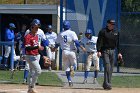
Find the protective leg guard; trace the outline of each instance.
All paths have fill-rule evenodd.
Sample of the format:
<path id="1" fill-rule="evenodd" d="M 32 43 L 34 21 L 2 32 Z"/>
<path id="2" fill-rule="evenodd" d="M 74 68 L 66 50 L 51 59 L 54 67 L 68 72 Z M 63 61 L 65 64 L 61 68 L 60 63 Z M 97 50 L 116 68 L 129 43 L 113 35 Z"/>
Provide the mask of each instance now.
<path id="1" fill-rule="evenodd" d="M 87 79 L 89 72 L 90 71 L 85 71 L 84 76 L 85 79 Z"/>

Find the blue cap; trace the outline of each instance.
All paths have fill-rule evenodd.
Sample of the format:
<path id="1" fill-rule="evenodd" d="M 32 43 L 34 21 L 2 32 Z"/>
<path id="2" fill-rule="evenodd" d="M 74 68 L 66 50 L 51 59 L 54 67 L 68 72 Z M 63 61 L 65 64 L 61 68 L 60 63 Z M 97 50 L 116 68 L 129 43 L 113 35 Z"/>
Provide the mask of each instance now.
<path id="1" fill-rule="evenodd" d="M 48 29 L 52 29 L 52 25 L 48 25 L 47 27 Z"/>
<path id="2" fill-rule="evenodd" d="M 33 27 L 33 25 L 37 25 L 40 26 L 41 24 L 39 19 L 34 19 L 31 24 Z"/>
<path id="3" fill-rule="evenodd" d="M 92 34 L 92 30 L 91 29 L 87 29 L 85 33 L 86 34 Z"/>
<path id="4" fill-rule="evenodd" d="M 69 21 L 65 21 L 64 20 L 63 25 L 64 30 L 67 30 L 71 28 L 70 26 L 70 22 Z"/>
<path id="5" fill-rule="evenodd" d="M 9 23 L 9 27 L 16 28 L 15 24 L 13 23 Z"/>

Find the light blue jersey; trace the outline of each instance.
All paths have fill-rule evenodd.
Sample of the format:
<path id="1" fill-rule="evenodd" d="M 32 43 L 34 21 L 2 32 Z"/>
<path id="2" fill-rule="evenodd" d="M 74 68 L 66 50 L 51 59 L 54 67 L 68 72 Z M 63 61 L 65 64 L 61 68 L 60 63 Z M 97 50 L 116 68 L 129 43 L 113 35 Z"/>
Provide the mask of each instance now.
<path id="1" fill-rule="evenodd" d="M 96 46 L 97 38 L 99 37 L 94 36 L 93 35 L 91 39 L 86 38 L 82 38 L 81 41 L 81 42 L 84 46 L 88 52 L 93 52 L 97 51 Z"/>

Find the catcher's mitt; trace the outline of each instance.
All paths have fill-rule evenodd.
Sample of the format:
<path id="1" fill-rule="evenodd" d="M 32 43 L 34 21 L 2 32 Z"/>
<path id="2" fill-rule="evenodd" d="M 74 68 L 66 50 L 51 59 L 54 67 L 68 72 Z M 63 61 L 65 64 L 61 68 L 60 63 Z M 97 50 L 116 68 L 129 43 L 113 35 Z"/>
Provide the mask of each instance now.
<path id="1" fill-rule="evenodd" d="M 51 64 L 51 62 L 49 58 L 45 56 L 43 57 L 44 61 L 44 67 L 48 68 Z"/>
<path id="2" fill-rule="evenodd" d="M 118 66 L 124 66 L 124 62 L 123 58 L 119 58 L 117 59 L 118 61 Z"/>

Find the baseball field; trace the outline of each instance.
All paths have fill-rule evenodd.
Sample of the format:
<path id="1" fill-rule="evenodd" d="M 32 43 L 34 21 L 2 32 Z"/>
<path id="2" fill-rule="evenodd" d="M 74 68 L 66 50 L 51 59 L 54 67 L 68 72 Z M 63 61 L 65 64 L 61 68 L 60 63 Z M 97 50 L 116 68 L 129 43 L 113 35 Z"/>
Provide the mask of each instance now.
<path id="1" fill-rule="evenodd" d="M 112 80 L 113 88 L 113 89 L 108 91 L 103 89 L 102 87 L 96 88 L 83 88 L 69 87 L 65 87 L 65 83 L 67 83 L 63 81 L 63 78 L 59 78 L 61 77 L 57 74 L 61 72 L 54 71 L 50 72 L 47 71 L 42 73 L 38 80 L 39 85 L 37 85 L 36 89 L 38 92 L 39 93 L 87 93 L 85 92 L 92 93 L 139 93 L 140 89 L 140 79 L 139 81 L 140 76 L 113 76 Z M 12 80 L 11 77 L 11 72 L 9 71 L 0 71 L 0 93 L 27 93 L 27 84 L 22 84 L 23 75 L 23 71 L 16 71 L 14 74 L 14 76 Z M 98 81 L 101 86 L 103 79 L 103 77 L 102 76 L 98 78 Z M 63 70 L 61 73 L 63 73 L 60 75 L 64 75 L 64 74 Z M 74 76 L 77 77 L 78 77 L 78 74 Z M 80 72 L 75 72 L 78 73 Z M 81 82 L 83 81 L 78 81 Z"/>

